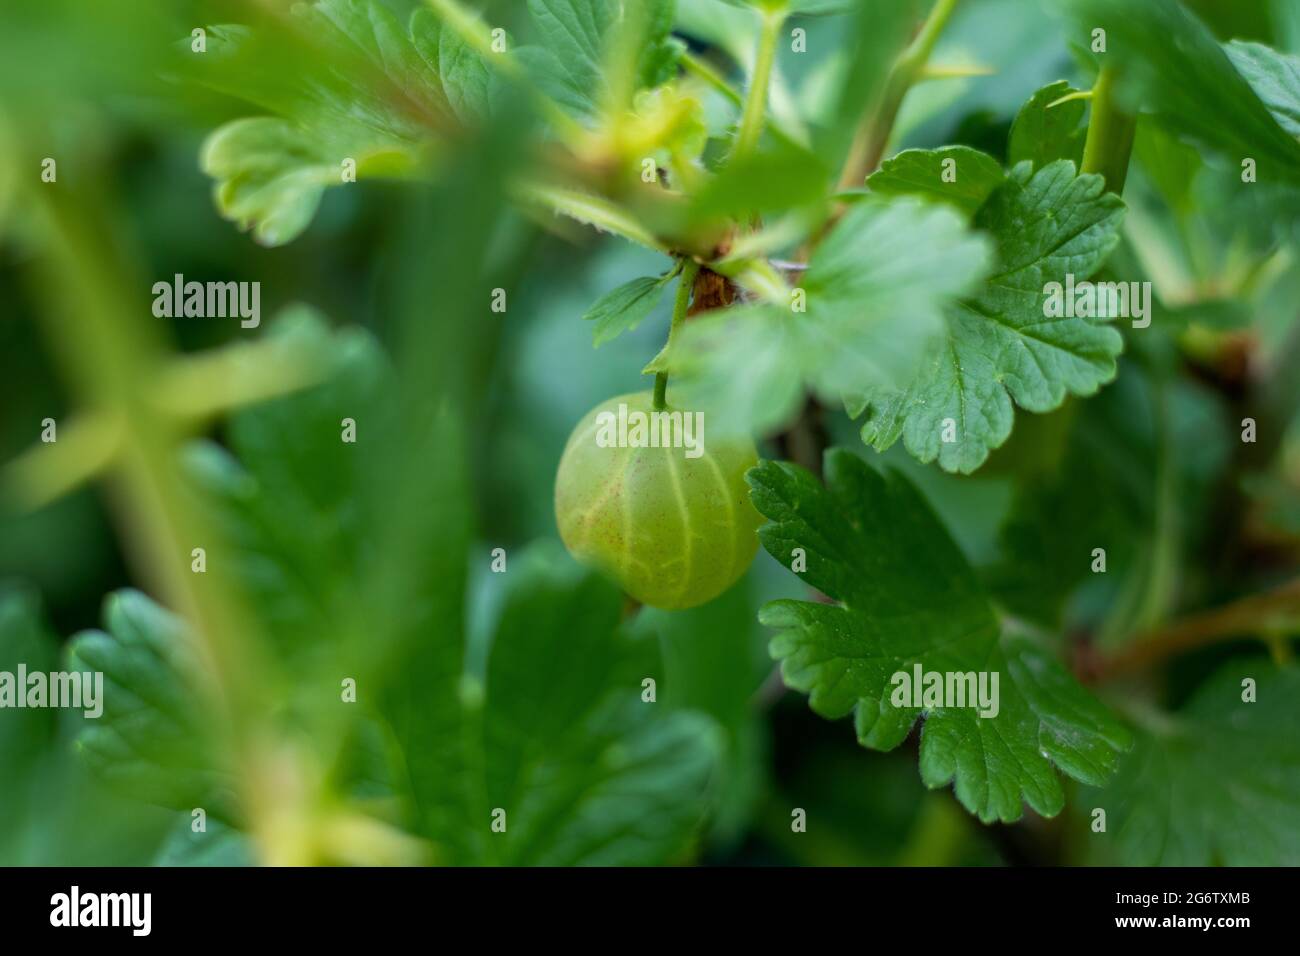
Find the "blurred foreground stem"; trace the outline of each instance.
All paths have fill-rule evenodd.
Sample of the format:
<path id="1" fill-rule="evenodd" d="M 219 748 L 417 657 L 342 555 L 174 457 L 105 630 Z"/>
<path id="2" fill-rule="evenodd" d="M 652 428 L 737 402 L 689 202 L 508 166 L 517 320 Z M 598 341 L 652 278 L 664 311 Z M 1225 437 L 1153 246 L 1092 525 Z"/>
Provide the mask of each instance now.
<path id="1" fill-rule="evenodd" d="M 118 252 L 123 240 L 109 231 L 114 218 L 96 195 L 39 185 L 28 191 L 48 236 L 47 254 L 36 260 L 36 293 L 47 301 L 41 312 L 47 341 L 68 385 L 90 415 L 120 422 L 109 485 L 117 515 L 121 540 L 142 578 L 156 587 L 156 594 L 186 621 L 196 651 L 212 678 L 210 704 L 224 730 L 250 832 L 263 835 L 265 819 L 258 814 L 275 788 L 270 779 L 278 772 L 267 754 L 261 720 L 266 663 L 256 652 L 256 622 L 245 610 L 236 592 L 225 583 L 219 561 L 212 561 L 203 575 L 190 570 L 191 551 L 197 547 L 212 548 L 217 539 L 191 506 L 180 475 L 176 419 L 160 410 L 152 393 L 168 350 L 159 329 L 148 320 L 149 285 Z"/>

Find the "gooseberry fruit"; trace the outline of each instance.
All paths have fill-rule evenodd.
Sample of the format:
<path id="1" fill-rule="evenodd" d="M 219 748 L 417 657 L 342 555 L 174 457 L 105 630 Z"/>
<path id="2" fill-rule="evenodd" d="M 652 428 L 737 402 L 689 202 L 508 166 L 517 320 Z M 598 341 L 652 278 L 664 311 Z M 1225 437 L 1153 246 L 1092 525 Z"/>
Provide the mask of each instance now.
<path id="1" fill-rule="evenodd" d="M 643 604 L 664 609 L 682 609 L 705 603 L 729 588 L 747 569 L 757 549 L 757 529 L 762 520 L 750 501 L 744 473 L 758 461 L 755 446 L 749 439 L 706 436 L 700 427 L 697 448 L 661 440 L 658 447 L 647 447 L 645 432 L 638 436 L 634 424 L 655 412 L 651 391 L 610 398 L 587 413 L 570 435 L 557 472 L 555 499 L 557 523 L 565 546 L 578 561 L 604 570 L 629 595 Z M 660 411 L 678 415 L 675 435 L 689 443 L 694 433 L 684 416 L 697 414 L 669 406 Z M 632 425 L 619 435 L 619 414 Z"/>

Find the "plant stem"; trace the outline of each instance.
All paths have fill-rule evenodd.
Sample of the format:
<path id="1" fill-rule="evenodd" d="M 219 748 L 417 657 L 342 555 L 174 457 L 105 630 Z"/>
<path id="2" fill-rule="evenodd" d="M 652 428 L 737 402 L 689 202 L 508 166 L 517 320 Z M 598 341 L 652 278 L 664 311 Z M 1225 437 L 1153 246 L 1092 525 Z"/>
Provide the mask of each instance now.
<path id="1" fill-rule="evenodd" d="M 755 149 L 764 126 L 766 112 L 767 98 L 780 30 L 785 20 L 786 12 L 782 7 L 772 10 L 764 10 L 761 15 L 761 28 L 751 82 L 745 99 L 741 122 L 732 154 L 732 160 L 744 157 Z"/>
<path id="2" fill-rule="evenodd" d="M 1266 636 L 1275 635 L 1277 626 L 1300 627 L 1300 577 L 1270 591 L 1245 597 L 1218 608 L 1191 615 L 1165 627 L 1136 638 L 1123 651 L 1101 664 L 1097 675 L 1099 680 L 1109 680 L 1141 671 L 1170 657 L 1220 641 L 1241 638 L 1264 631 Z"/>
<path id="3" fill-rule="evenodd" d="M 960 0 L 937 0 L 918 34 L 891 67 L 877 107 L 860 126 L 840 177 L 839 188 L 843 190 L 859 188 L 871 172 L 879 165 L 906 93 L 921 78 L 938 39 Z"/>
<path id="4" fill-rule="evenodd" d="M 711 86 L 735 106 L 743 109 L 744 100 L 740 95 L 713 66 L 689 52 L 685 52 L 680 59 L 680 63 L 686 71 L 693 74 Z"/>
<path id="5" fill-rule="evenodd" d="M 1121 195 L 1124 187 L 1136 129 L 1136 117 L 1122 110 L 1115 99 L 1116 72 L 1113 66 L 1102 67 L 1092 92 L 1090 117 L 1080 172 L 1101 174 L 1105 180 L 1107 190 Z"/>
<path id="6" fill-rule="evenodd" d="M 679 329 L 685 318 L 690 301 L 695 279 L 700 269 L 700 265 L 696 260 L 688 258 L 682 260 L 681 273 L 677 290 L 668 338 L 667 350 L 670 351 Z M 666 390 L 668 379 L 668 372 L 661 371 L 656 374 L 653 404 L 654 410 L 663 410 L 666 406 Z"/>
<path id="7" fill-rule="evenodd" d="M 265 850 L 262 839 L 270 822 L 264 797 L 275 789 L 269 779 L 263 703 L 270 666 L 259 650 L 258 623 L 216 561 L 203 575 L 191 572 L 189 555 L 195 546 L 211 547 L 220 538 L 193 503 L 179 470 L 176 451 L 180 436 L 175 419 L 158 407 L 150 391 L 169 350 L 161 331 L 143 320 L 136 291 L 148 287 L 121 251 L 122 240 L 110 227 L 118 219 L 92 188 L 77 191 L 32 189 L 29 196 L 50 238 L 50 253 L 35 261 L 34 270 L 47 305 L 41 314 L 54 358 L 89 413 L 121 422 L 111 486 L 129 560 L 164 602 L 187 622 L 188 641 L 212 680 L 204 689 L 204 704 L 212 708 L 214 733 L 224 742 L 248 828 Z"/>

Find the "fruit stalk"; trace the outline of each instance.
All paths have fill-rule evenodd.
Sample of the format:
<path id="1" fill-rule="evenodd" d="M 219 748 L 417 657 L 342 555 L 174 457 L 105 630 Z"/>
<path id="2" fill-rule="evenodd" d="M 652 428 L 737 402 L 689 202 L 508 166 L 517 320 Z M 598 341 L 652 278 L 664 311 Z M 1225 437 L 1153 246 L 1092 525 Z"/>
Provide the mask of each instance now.
<path id="1" fill-rule="evenodd" d="M 666 352 L 670 353 L 678 330 L 685 318 L 688 309 L 695 280 L 701 265 L 693 259 L 682 259 L 682 265 L 669 332 Z M 667 371 L 661 371 L 656 374 L 654 391 L 653 406 L 655 410 L 663 410 L 666 405 L 666 391 L 668 376 Z"/>

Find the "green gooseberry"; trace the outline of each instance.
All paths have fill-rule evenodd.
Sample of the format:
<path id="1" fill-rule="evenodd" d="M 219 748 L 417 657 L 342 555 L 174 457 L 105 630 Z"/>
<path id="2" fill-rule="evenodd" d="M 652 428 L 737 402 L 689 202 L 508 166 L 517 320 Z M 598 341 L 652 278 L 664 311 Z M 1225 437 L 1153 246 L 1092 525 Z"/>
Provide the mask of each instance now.
<path id="1" fill-rule="evenodd" d="M 705 437 L 702 414 L 668 406 L 656 412 L 651 391 L 609 398 L 586 414 L 570 435 L 557 472 L 555 498 L 557 525 L 566 548 L 580 562 L 597 567 L 614 579 L 628 595 L 647 606 L 681 610 L 704 603 L 721 594 L 743 575 L 757 551 L 760 516 L 750 501 L 744 473 L 758 462 L 755 446 L 748 438 Z M 657 427 L 658 447 L 651 447 L 652 423 Z"/>

